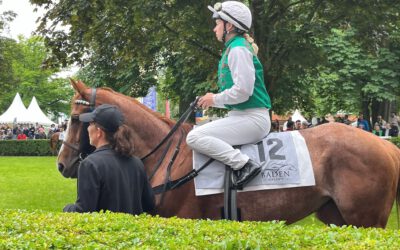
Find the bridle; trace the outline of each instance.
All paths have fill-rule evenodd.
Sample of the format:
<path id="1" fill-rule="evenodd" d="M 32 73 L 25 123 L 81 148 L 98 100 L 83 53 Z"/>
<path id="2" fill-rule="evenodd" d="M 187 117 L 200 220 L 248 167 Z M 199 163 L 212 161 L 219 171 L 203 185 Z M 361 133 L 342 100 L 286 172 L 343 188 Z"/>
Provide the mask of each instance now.
<path id="1" fill-rule="evenodd" d="M 171 138 L 174 133 L 176 132 L 181 125 L 183 123 L 187 120 L 191 113 L 196 108 L 197 102 L 199 98 L 196 98 L 196 99 L 184 113 L 171 130 L 156 147 L 155 147 L 147 154 L 143 157 L 140 159 L 143 161 L 158 150 L 167 140 Z M 94 110 L 95 106 L 96 97 L 97 89 L 92 87 L 91 91 L 90 102 L 87 101 L 82 99 L 75 100 L 74 103 L 82 105 L 89 106 L 89 108 L 87 112 L 91 112 Z M 80 156 L 79 157 L 81 158 L 80 144 L 76 143 L 74 144 L 67 142 L 64 139 L 63 144 L 72 149 L 78 152 Z M 167 151 L 169 149 L 170 143 L 169 143 L 167 147 Z M 163 153 L 164 157 L 167 153 Z M 180 141 L 179 146 L 180 144 L 182 139 L 180 139 Z M 163 159 L 163 157 L 160 161 L 160 163 Z M 78 119 L 80 118 L 76 118 L 74 119 Z"/>
<path id="2" fill-rule="evenodd" d="M 173 164 L 180 150 L 180 147 L 184 137 L 184 134 L 181 130 L 181 134 L 171 158 L 168 163 L 167 170 L 165 177 L 164 184 L 152 188 L 155 194 L 162 194 L 159 206 L 163 203 L 163 200 L 165 192 L 179 187 L 183 185 L 194 178 L 200 172 L 210 164 L 215 159 L 211 159 L 204 163 L 198 170 L 194 169 L 188 173 L 184 176 L 176 180 L 170 180 L 170 176 Z M 144 162 L 149 156 L 153 154 L 163 145 L 168 141 L 165 149 L 149 177 L 150 181 L 162 164 L 169 150 L 173 140 L 169 140 L 175 133 L 184 122 L 188 119 L 192 112 L 196 110 L 197 104 L 199 97 L 197 97 L 196 100 L 191 103 L 189 108 L 186 110 L 167 135 L 163 138 L 159 144 L 155 147 L 147 154 L 140 159 Z M 95 107 L 96 95 L 96 88 L 92 88 L 91 93 L 90 102 L 81 99 L 75 100 L 74 104 L 78 104 L 88 106 L 89 108 L 87 112 L 93 111 Z M 82 161 L 85 157 L 84 152 L 81 151 L 82 140 L 78 143 L 74 144 L 67 142 L 64 139 L 63 144 L 75 151 L 79 152 L 79 160 Z M 74 119 L 80 119 L 75 117 Z"/>
<path id="3" fill-rule="evenodd" d="M 74 103 L 77 104 L 84 105 L 89 107 L 87 111 L 84 113 L 88 112 L 92 112 L 94 110 L 95 106 L 97 90 L 96 88 L 92 88 L 91 91 L 90 102 L 87 101 L 82 99 L 75 100 Z M 72 149 L 73 150 L 78 152 L 80 161 L 84 159 L 87 155 L 87 153 L 81 151 L 81 146 L 82 142 L 78 143 L 73 143 L 75 144 L 70 143 L 65 140 L 63 140 L 62 144 Z M 78 119 L 79 121 L 79 117 L 75 117 L 74 119 Z"/>

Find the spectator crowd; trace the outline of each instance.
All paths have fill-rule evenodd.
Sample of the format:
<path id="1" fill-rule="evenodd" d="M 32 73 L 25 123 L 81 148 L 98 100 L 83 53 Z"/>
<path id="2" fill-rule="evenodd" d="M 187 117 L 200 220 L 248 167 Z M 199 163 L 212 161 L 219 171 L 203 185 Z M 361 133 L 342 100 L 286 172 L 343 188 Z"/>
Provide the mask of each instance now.
<path id="1" fill-rule="evenodd" d="M 335 116 L 330 115 L 320 118 L 314 118 L 310 121 L 305 120 L 303 121 L 299 120 L 293 121 L 291 116 L 281 125 L 279 120 L 272 121 L 271 128 L 271 132 L 278 132 L 298 130 L 306 129 L 330 122 L 338 122 L 342 123 L 359 128 L 372 133 L 378 136 L 385 137 L 399 137 L 399 125 L 400 119 L 398 115 L 394 112 L 392 112 L 389 118 L 388 122 L 383 119 L 381 115 L 376 116 L 376 122 L 371 126 L 369 121 L 365 119 L 362 113 L 359 113 L 357 118 L 353 121 L 350 120 L 348 115 L 339 116 L 333 117 Z"/>
<path id="2" fill-rule="evenodd" d="M 19 140 L 38 139 L 42 139 L 51 138 L 52 135 L 57 132 L 62 132 L 66 130 L 67 120 L 61 124 L 55 125 L 57 124 L 52 124 L 49 128 L 37 123 L 35 124 L 25 124 L 27 123 L 10 125 L 11 124 L 0 124 L 0 140 Z"/>

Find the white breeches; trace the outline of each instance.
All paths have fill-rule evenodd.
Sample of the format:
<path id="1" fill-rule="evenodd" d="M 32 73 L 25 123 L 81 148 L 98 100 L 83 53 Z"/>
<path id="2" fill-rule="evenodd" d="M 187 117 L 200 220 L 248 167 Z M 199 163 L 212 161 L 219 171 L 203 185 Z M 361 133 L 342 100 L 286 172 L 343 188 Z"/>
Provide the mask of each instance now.
<path id="1" fill-rule="evenodd" d="M 223 163 L 230 166 L 235 170 L 242 168 L 249 159 L 247 155 L 241 153 L 239 149 L 235 149 L 231 146 L 240 145 L 258 142 L 269 133 L 271 125 L 268 109 L 260 108 L 256 109 L 248 109 L 244 111 L 233 110 L 229 112 L 227 117 L 211 122 L 195 128 L 187 134 L 186 142 L 193 150 L 206 155 Z"/>

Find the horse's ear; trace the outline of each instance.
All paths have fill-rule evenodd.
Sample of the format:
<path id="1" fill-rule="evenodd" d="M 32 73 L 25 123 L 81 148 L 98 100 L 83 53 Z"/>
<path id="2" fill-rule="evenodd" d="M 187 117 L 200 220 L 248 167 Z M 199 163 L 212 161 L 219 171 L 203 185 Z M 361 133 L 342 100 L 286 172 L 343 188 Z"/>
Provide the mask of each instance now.
<path id="1" fill-rule="evenodd" d="M 87 86 L 81 81 L 80 80 L 76 81 L 71 78 L 70 77 L 70 82 L 72 86 L 75 90 L 76 91 L 82 95 L 84 94 L 84 92 L 87 88 Z"/>

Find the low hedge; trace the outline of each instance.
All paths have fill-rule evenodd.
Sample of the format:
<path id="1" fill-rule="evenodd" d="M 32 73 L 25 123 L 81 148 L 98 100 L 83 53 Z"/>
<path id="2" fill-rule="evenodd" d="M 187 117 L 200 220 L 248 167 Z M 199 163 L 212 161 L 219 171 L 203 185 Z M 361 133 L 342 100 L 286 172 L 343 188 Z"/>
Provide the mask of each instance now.
<path id="1" fill-rule="evenodd" d="M 50 148 L 50 143 L 48 139 L 37 139 L 33 140 L 0 140 L 0 156 L 49 156 L 53 155 Z"/>
<path id="2" fill-rule="evenodd" d="M 49 156 L 54 155 L 50 148 L 50 143 L 48 139 L 37 139 L 35 140 L 0 140 L 0 156 Z M 393 137 L 389 140 L 400 148 L 400 137 Z M 58 147 L 62 144 L 59 144 L 58 146 Z"/>
<path id="3" fill-rule="evenodd" d="M 400 137 L 393 137 L 389 139 L 391 140 L 390 141 L 398 147 L 400 148 Z"/>
<path id="4" fill-rule="evenodd" d="M 135 216 L 113 213 L 74 214 L 68 213 L 47 213 L 38 211 L 30 212 L 18 210 L 1 210 L 0 215 L 0 249 L 69 249 L 73 248 L 86 249 L 124 249 L 128 248 L 163 249 L 400 249 L 400 231 L 371 228 L 340 227 L 302 226 L 287 226 L 282 222 L 245 222 L 241 223 L 228 221 L 192 220 L 173 218 L 168 219 L 146 215 Z"/>

